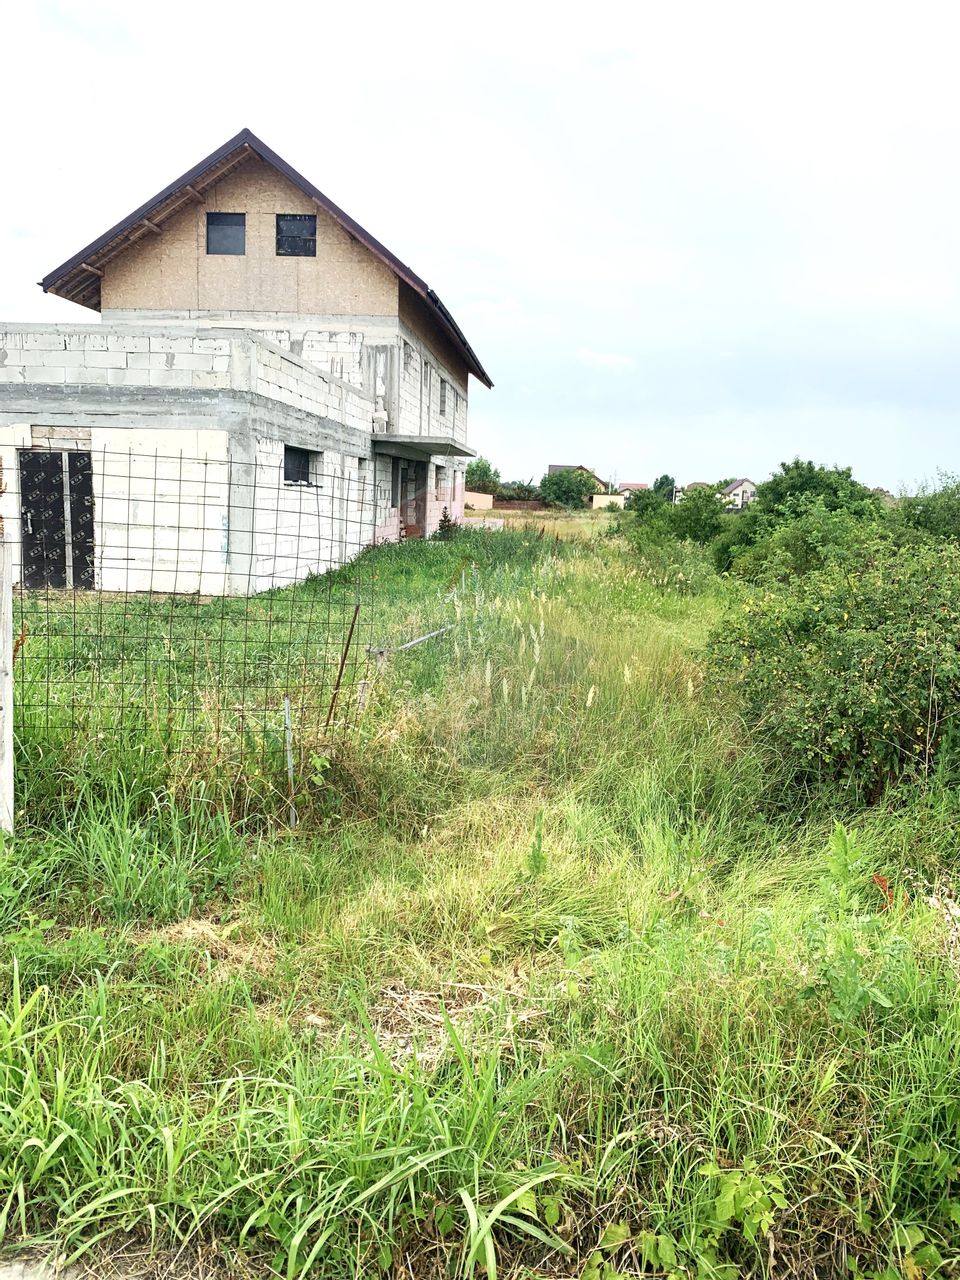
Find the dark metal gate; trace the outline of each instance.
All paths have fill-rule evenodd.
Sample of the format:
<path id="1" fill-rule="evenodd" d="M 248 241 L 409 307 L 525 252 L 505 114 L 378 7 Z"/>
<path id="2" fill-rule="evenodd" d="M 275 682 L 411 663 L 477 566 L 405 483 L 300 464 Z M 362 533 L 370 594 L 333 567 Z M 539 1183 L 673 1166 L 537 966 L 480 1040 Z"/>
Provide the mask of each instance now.
<path id="1" fill-rule="evenodd" d="M 19 455 L 23 568 L 22 581 L 27 588 L 69 587 L 92 589 L 94 585 L 94 512 L 91 459 L 89 452 L 22 450 Z"/>

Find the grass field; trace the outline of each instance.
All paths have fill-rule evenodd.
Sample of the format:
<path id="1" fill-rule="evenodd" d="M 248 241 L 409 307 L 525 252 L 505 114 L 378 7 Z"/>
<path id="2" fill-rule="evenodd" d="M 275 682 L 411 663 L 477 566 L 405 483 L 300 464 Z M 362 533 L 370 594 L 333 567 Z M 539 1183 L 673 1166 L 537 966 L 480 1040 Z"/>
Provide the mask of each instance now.
<path id="1" fill-rule="evenodd" d="M 299 1276 L 702 1277 L 922 1277 L 955 1275 L 960 1251 L 960 917 L 950 877 L 960 851 L 960 799 L 936 784 L 872 809 L 784 797 L 775 762 L 755 748 L 734 707 L 705 687 L 701 651 L 733 587 L 673 590 L 613 539 L 546 537 L 525 528 L 373 552 L 391 635 L 449 616 L 453 631 L 391 660 L 352 735 L 298 778 L 299 829 L 239 817 L 202 782 L 166 791 L 138 757 L 95 742 L 40 784 L 44 817 L 3 847 L 0 874 L 4 998 L 0 1027 L 0 1229 L 8 1246 L 38 1240 L 89 1258 L 130 1239 L 187 1264 L 199 1251 L 233 1271 Z"/>
<path id="2" fill-rule="evenodd" d="M 505 529 L 539 534 L 542 529 L 545 537 L 568 539 L 591 539 L 604 535 L 610 528 L 614 516 L 608 511 L 574 511 L 551 509 L 539 511 L 513 510 L 502 508 L 464 513 L 464 525 L 468 530 L 472 521 L 492 518 L 503 521 Z"/>

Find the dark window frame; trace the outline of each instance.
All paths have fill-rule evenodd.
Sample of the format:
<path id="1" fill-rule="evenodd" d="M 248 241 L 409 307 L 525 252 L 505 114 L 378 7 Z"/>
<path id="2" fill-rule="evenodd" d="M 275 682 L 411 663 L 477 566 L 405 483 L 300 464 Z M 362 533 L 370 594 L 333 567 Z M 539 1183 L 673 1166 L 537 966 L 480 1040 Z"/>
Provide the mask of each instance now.
<path id="1" fill-rule="evenodd" d="M 245 214 L 214 211 L 208 211 L 206 215 L 206 255 L 211 256 L 245 256 Z M 223 245 L 234 241 L 234 247 L 212 247 L 212 239 Z M 211 237 L 212 230 L 216 233 L 239 231 L 239 237 L 217 234 Z M 238 242 L 240 247 L 235 247 Z"/>
<path id="2" fill-rule="evenodd" d="M 276 214 L 276 235 L 275 248 L 277 256 L 288 257 L 316 257 L 316 234 L 317 218 L 315 214 Z"/>
<path id="3" fill-rule="evenodd" d="M 313 478 L 317 472 L 315 461 L 323 456 L 302 447 L 284 443 L 283 449 L 283 467 L 284 483 L 288 485 L 299 485 L 321 488 L 322 484 L 321 478 Z"/>

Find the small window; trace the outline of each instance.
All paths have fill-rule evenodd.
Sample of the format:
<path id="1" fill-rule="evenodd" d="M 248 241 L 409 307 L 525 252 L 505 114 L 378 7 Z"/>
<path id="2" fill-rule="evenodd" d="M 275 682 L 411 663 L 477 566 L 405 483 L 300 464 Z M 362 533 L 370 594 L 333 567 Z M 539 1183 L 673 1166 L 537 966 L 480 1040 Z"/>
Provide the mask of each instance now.
<path id="1" fill-rule="evenodd" d="M 243 256 L 245 252 L 245 213 L 221 213 L 207 212 L 206 251 L 208 255 L 224 255 Z"/>
<path id="2" fill-rule="evenodd" d="M 391 508 L 397 509 L 400 504 L 401 472 L 401 460 L 397 457 L 392 458 L 391 477 Z"/>
<path id="3" fill-rule="evenodd" d="M 298 214 L 278 215 L 276 217 L 276 255 L 281 256 L 297 256 L 316 257 L 316 215 Z"/>
<path id="4" fill-rule="evenodd" d="M 311 464 L 312 459 L 320 456 L 311 454 L 308 450 L 292 446 L 284 445 L 284 479 L 286 483 L 304 484 L 308 485 L 314 483 Z"/>
<path id="5" fill-rule="evenodd" d="M 435 500 L 439 501 L 442 496 L 443 487 L 445 479 L 445 468 L 439 465 L 435 467 Z"/>
<path id="6" fill-rule="evenodd" d="M 425 394 L 429 398 L 431 386 L 431 381 L 432 367 L 424 360 L 422 371 L 422 381 Z"/>
<path id="7" fill-rule="evenodd" d="M 447 403 L 447 391 L 448 383 L 443 379 L 441 379 L 439 389 L 439 414 L 446 417 Z"/>

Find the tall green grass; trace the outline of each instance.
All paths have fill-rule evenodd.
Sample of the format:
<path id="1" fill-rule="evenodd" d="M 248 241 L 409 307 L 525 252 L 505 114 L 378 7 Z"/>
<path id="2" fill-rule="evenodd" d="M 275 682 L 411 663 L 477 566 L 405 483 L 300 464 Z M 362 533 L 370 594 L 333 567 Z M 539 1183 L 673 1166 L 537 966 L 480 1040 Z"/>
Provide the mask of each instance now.
<path id="1" fill-rule="evenodd" d="M 758 752 L 732 706 L 704 693 L 698 654 L 721 609 L 717 598 L 665 589 L 614 542 L 549 545 L 531 532 L 377 550 L 373 565 L 405 639 L 442 614 L 454 630 L 389 662 L 353 737 L 296 782 L 303 823 L 295 832 L 237 816 L 203 785 L 176 795 L 120 752 L 86 787 L 78 778 L 43 831 L 27 829 L 0 857 L 0 902 L 5 960 L 0 1038 L 0 1222 L 7 1244 L 45 1239 L 72 1257 L 133 1236 L 160 1251 L 191 1242 L 216 1247 L 231 1264 L 290 1276 L 699 1276 L 950 1276 L 960 1255 L 960 1018 L 956 997 L 960 934 L 952 898 L 960 801 L 937 786 L 876 810 L 789 812 L 778 793 L 777 762 Z"/>

